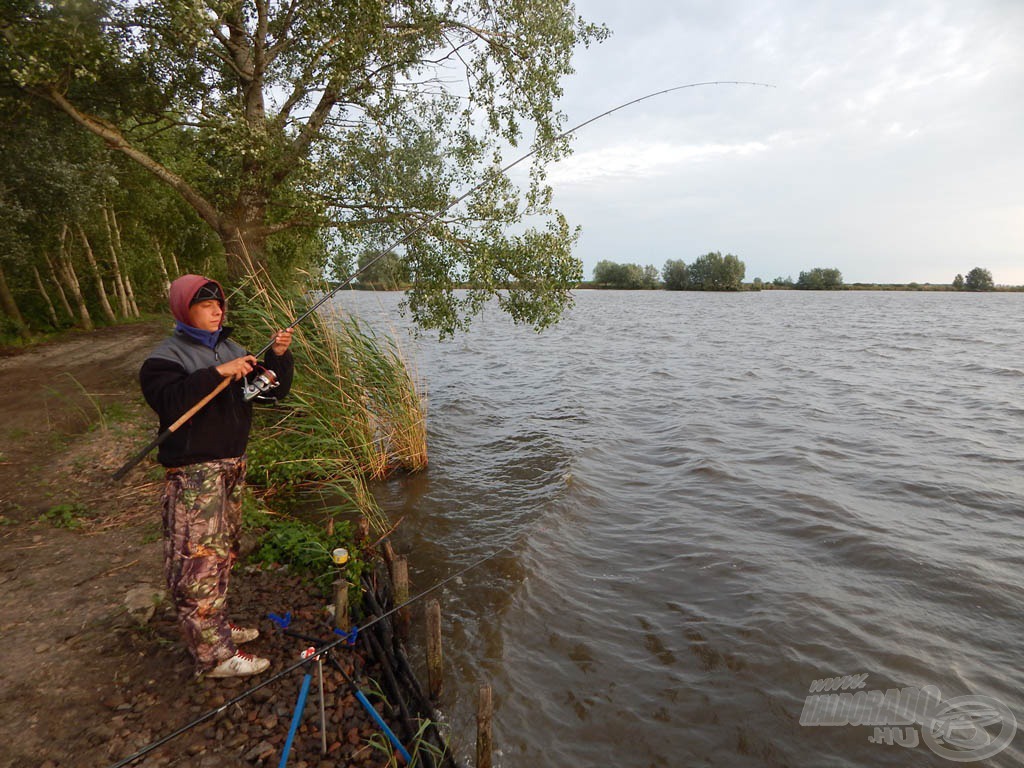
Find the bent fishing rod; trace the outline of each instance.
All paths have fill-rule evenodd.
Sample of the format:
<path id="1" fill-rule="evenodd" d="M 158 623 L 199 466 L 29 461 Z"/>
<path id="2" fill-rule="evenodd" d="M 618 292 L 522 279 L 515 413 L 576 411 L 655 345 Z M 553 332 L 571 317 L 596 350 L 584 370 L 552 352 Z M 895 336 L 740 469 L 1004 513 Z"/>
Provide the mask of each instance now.
<path id="1" fill-rule="evenodd" d="M 383 248 L 361 267 L 318 300 L 306 311 L 289 324 L 288 328 L 295 328 L 340 291 L 348 286 L 375 263 L 405 244 L 456 206 L 492 182 L 493 178 L 489 176 L 468 190 L 437 212 L 429 216 L 402 236 Z M 543 147 L 552 145 L 594 122 L 621 110 L 646 100 L 677 91 L 698 87 L 728 85 L 744 85 L 774 88 L 771 84 L 751 81 L 719 80 L 693 83 L 667 88 L 630 100 L 586 120 L 560 133 L 547 141 L 536 145 L 530 151 L 499 169 L 499 177 L 534 155 Z M 204 407 L 234 380 L 230 377 L 226 377 L 217 387 L 188 410 L 113 474 L 113 480 L 120 480 L 155 448 L 159 446 Z M 274 337 L 254 356 L 259 359 L 273 346 Z"/>

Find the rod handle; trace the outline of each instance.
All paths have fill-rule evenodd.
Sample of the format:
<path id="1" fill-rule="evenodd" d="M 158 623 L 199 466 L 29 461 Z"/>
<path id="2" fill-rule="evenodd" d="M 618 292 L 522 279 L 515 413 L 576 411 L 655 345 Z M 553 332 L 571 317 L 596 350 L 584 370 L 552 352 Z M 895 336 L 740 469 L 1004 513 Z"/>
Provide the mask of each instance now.
<path id="1" fill-rule="evenodd" d="M 162 433 L 112 475 L 113 480 L 119 481 L 136 465 L 145 458 L 152 449 L 162 444 L 172 434 L 190 419 L 231 383 L 232 377 L 225 377 L 214 389 L 180 417 Z"/>

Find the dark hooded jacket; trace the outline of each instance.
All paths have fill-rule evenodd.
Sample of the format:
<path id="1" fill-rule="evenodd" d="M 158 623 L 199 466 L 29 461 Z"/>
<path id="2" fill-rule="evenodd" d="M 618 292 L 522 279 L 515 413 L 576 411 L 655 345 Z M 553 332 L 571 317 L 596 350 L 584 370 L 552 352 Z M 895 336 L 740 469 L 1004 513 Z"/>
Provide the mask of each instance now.
<path id="1" fill-rule="evenodd" d="M 183 414 L 219 385 L 223 378 L 215 369 L 219 365 L 248 353 L 230 338 L 231 328 L 222 328 L 214 347 L 209 347 L 178 330 L 151 353 L 140 370 L 140 383 L 144 397 L 159 417 L 159 429 L 161 434 Z M 252 403 L 244 400 L 240 382 L 233 382 L 160 445 L 158 461 L 166 467 L 177 467 L 224 458 L 240 457 L 245 453 L 252 417 Z M 277 374 L 280 386 L 270 392 L 274 398 L 282 398 L 289 392 L 293 374 L 293 362 L 290 350 L 279 356 L 269 349 L 262 364 Z M 184 304 L 183 316 L 187 319 L 188 301 L 208 280 L 201 278 L 185 286 L 191 292 Z M 172 311 L 180 321 L 181 300 L 175 303 L 176 280 L 171 293 Z"/>

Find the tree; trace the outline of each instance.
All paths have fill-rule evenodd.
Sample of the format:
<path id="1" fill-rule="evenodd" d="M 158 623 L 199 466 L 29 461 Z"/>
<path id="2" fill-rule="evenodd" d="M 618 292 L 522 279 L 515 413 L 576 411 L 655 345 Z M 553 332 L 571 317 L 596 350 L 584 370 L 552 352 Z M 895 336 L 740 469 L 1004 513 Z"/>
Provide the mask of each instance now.
<path id="1" fill-rule="evenodd" d="M 365 250 L 364 240 L 392 242 L 445 209 L 457 194 L 485 174 L 491 183 L 406 242 L 402 253 L 414 280 L 407 304 L 418 323 L 450 334 L 493 297 L 518 320 L 543 327 L 557 320 L 582 272 L 571 251 L 578 234 L 551 205 L 551 191 L 544 183 L 544 165 L 570 152 L 566 139 L 555 141 L 565 117 L 554 108 L 575 47 L 603 39 L 608 31 L 577 18 L 570 0 L 494 4 L 488 1 L 379 3 L 375 0 L 200 0 L 190 3 L 144 0 L 80 0 L 75 3 L 13 0 L 0 11 L 0 72 L 24 92 L 51 103 L 118 153 L 137 163 L 180 195 L 221 240 L 231 275 L 275 265 L 270 241 L 299 228 L 330 228 L 334 261 L 345 265 Z M 502 145 L 517 147 L 531 125 L 537 150 L 524 196 L 500 170 Z M 548 223 L 516 236 L 504 234 L 531 216 Z M 473 285 L 465 296 L 455 296 L 456 286 Z M 451 75 L 457 65 L 465 71 L 462 78 Z"/>
<path id="2" fill-rule="evenodd" d="M 658 270 L 652 265 L 643 265 L 642 287 L 646 289 L 654 289 L 658 287 L 659 279 Z"/>
<path id="3" fill-rule="evenodd" d="M 689 286 L 688 268 L 683 260 L 667 260 L 662 270 L 662 280 L 667 290 L 686 290 Z"/>
<path id="4" fill-rule="evenodd" d="M 785 288 L 790 288 L 794 287 L 794 282 L 790 276 L 784 277 L 780 276 L 772 279 L 772 284 L 775 286 Z"/>
<path id="5" fill-rule="evenodd" d="M 819 268 L 801 272 L 795 285 L 796 289 L 813 290 L 838 290 L 842 288 L 843 282 L 840 270 L 833 268 Z"/>
<path id="6" fill-rule="evenodd" d="M 688 272 L 690 289 L 696 290 L 729 291 L 736 291 L 741 289 L 743 279 L 745 275 L 745 264 L 734 255 L 728 254 L 723 257 L 720 252 L 710 252 L 697 258 L 689 267 Z"/>
<path id="7" fill-rule="evenodd" d="M 595 266 L 593 272 L 593 279 L 596 284 L 608 287 L 617 287 L 624 282 L 625 276 L 623 265 L 618 264 L 609 260 L 601 260 Z"/>
<path id="8" fill-rule="evenodd" d="M 956 290 L 963 290 L 965 281 L 962 274 L 958 273 L 955 277 L 952 283 L 952 287 Z"/>
<path id="9" fill-rule="evenodd" d="M 403 288 L 409 283 L 409 272 L 407 266 L 397 255 L 390 253 L 372 262 L 378 252 L 371 252 L 359 258 L 359 267 L 364 270 L 359 275 L 359 284 L 368 285 L 385 290 L 398 290 Z"/>
<path id="10" fill-rule="evenodd" d="M 594 268 L 594 282 L 604 287 L 618 289 L 651 289 L 657 287 L 657 270 L 651 265 L 642 266 L 637 264 L 620 264 L 606 260 L 601 260 Z"/>
<path id="11" fill-rule="evenodd" d="M 995 288 L 993 278 L 989 270 L 979 267 L 975 267 L 968 273 L 964 282 L 964 289 L 972 291 L 993 291 Z"/>

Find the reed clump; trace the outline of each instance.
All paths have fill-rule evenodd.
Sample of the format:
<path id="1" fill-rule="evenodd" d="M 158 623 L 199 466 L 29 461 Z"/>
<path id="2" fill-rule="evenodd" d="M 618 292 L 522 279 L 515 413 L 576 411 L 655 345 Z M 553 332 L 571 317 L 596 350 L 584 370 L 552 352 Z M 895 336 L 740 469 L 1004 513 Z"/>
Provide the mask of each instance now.
<path id="1" fill-rule="evenodd" d="M 295 376 L 289 397 L 277 408 L 258 408 L 249 447 L 250 479 L 263 486 L 269 495 L 306 488 L 347 503 L 369 517 L 375 528 L 387 529 L 367 483 L 384 478 L 398 470 L 419 471 L 427 466 L 425 402 L 416 380 L 394 339 L 380 336 L 356 318 L 326 306 L 306 319 L 295 333 L 291 347 L 295 360 Z M 272 329 L 283 327 L 303 312 L 307 303 L 302 297 L 314 293 L 312 280 L 293 295 L 286 294 L 256 273 L 242 288 L 246 299 L 232 298 L 229 309 L 247 331 L 250 350 L 265 346 Z"/>

